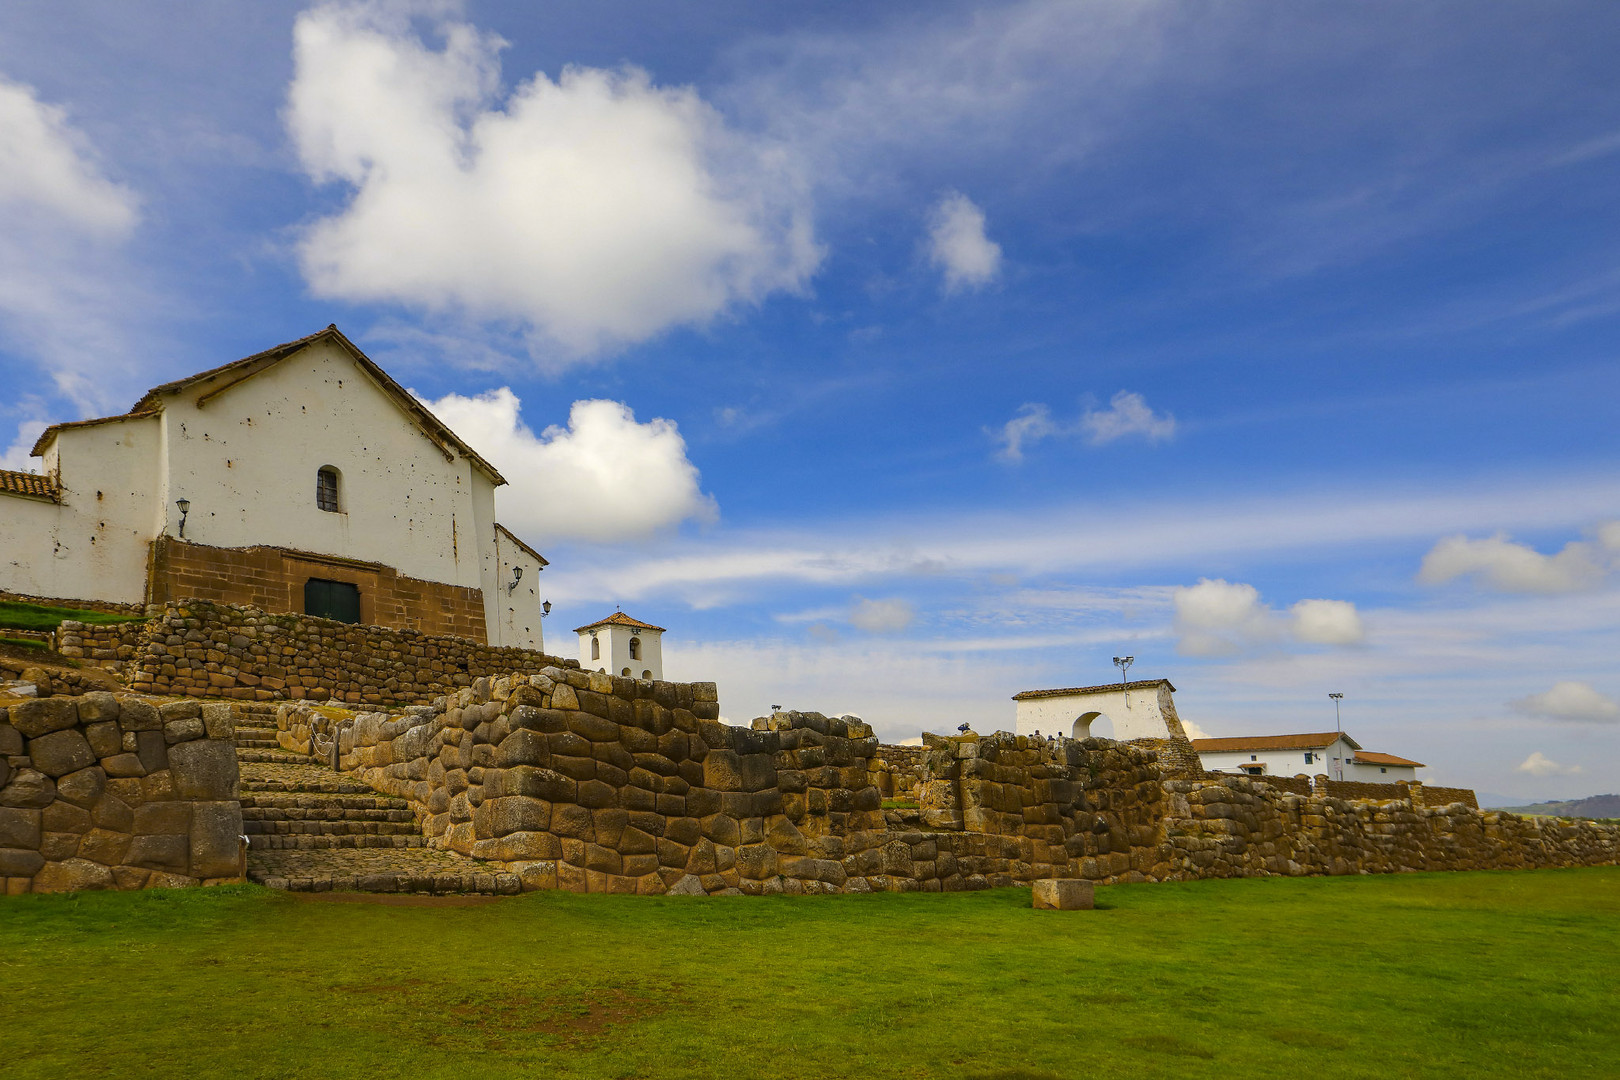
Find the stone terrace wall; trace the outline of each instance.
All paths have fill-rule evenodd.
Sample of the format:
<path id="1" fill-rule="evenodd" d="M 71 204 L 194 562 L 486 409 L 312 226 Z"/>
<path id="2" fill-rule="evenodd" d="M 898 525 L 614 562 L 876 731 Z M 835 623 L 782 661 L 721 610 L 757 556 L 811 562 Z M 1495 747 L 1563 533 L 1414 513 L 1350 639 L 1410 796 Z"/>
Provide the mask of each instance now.
<path id="1" fill-rule="evenodd" d="M 884 799 L 917 800 L 922 777 L 924 748 L 920 746 L 907 746 L 887 744 L 880 744 L 871 762 L 874 783 L 878 785 Z"/>
<path id="2" fill-rule="evenodd" d="M 1318 775 L 1315 779 L 1315 791 L 1333 797 L 1344 799 L 1356 799 L 1385 801 L 1408 798 L 1408 788 L 1406 784 L 1379 784 L 1356 781 L 1333 780 L 1324 775 Z"/>
<path id="3" fill-rule="evenodd" d="M 52 636 L 54 648 L 61 655 L 73 658 L 90 660 L 104 667 L 119 668 L 135 657 L 148 632 L 148 624 L 144 622 L 131 622 L 115 624 L 87 624 L 72 620 L 60 623 Z"/>
<path id="4" fill-rule="evenodd" d="M 720 724 L 713 685 L 638 681 L 553 667 L 538 674 L 482 679 L 431 707 L 361 715 L 348 725 L 302 703 L 277 710 L 282 746 L 324 753 L 336 738 L 342 765 L 382 792 L 410 800 L 431 843 L 505 865 L 530 887 L 615 892 L 791 892 L 973 889 L 1065 875 L 1107 882 L 1241 876 L 1583 865 L 1620 862 L 1620 828 L 1483 814 L 1462 804 L 1428 807 L 1420 790 L 1375 802 L 1285 791 L 1255 778 L 1192 773 L 1157 745 L 996 735 L 925 739 L 920 811 L 882 811 L 871 762 L 879 748 L 864 723 L 810 713 L 778 713 L 745 730 Z"/>
<path id="5" fill-rule="evenodd" d="M 1440 807 L 1459 802 L 1477 811 L 1479 807 L 1475 791 L 1470 789 L 1431 786 L 1424 783 L 1421 787 L 1421 800 L 1424 806 Z"/>
<path id="6" fill-rule="evenodd" d="M 302 615 L 272 615 L 256 608 L 200 601 L 165 604 L 158 616 L 148 622 L 127 675 L 133 689 L 143 693 L 265 701 L 299 699 L 366 705 L 422 704 L 471 684 L 480 673 L 507 672 L 537 673 L 549 667 L 578 666 L 576 662 L 518 648 L 488 646 L 468 639 L 344 623 Z"/>
<path id="7" fill-rule="evenodd" d="M 162 705 L 135 697 L 96 691 L 78 698 L 59 696 L 29 700 L 0 709 L 0 873 L 7 894 L 105 888 L 170 887 L 241 879 L 242 825 L 231 706 L 222 703 L 170 702 Z"/>

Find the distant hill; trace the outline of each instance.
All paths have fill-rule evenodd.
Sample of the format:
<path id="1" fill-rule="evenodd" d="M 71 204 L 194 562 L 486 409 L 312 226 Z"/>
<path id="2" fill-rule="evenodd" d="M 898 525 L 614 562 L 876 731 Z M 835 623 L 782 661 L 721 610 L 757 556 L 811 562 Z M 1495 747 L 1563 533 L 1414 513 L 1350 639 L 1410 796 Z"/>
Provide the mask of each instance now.
<path id="1" fill-rule="evenodd" d="M 1581 818 L 1620 818 L 1620 794 L 1605 794 L 1569 801 L 1557 801 L 1538 803 L 1522 806 L 1509 806 L 1493 808 L 1519 814 Z"/>

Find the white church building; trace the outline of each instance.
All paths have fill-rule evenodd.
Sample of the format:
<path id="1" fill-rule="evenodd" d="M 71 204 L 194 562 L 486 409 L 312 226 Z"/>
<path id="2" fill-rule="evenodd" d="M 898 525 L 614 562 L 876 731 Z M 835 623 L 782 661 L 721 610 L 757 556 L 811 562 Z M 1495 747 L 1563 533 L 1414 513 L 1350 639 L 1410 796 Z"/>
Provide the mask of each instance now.
<path id="1" fill-rule="evenodd" d="M 331 325 L 323 331 L 149 391 L 125 414 L 51 426 L 31 451 L 42 463 L 38 473 L 0 471 L 0 591 L 42 598 L 138 604 L 197 598 L 434 633 L 538 650 L 542 645 L 539 575 L 548 562 L 495 519 L 495 489 L 507 481 L 483 458 Z"/>

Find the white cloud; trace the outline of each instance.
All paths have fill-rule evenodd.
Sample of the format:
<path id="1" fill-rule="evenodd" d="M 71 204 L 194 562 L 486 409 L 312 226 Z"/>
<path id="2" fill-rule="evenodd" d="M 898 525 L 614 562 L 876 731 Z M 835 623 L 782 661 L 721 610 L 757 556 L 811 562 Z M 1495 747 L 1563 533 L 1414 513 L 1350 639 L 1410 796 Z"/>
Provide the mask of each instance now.
<path id="1" fill-rule="evenodd" d="M 701 492 L 699 470 L 687 459 L 685 443 L 674 422 L 659 418 L 640 424 L 625 404 L 604 400 L 575 401 L 566 427 L 549 426 L 538 437 L 520 419 L 520 399 L 506 387 L 471 398 L 453 394 L 425 404 L 488 459 L 510 482 L 497 494 L 499 519 L 533 544 L 567 538 L 603 542 L 642 538 L 687 520 L 714 521 L 718 510 L 712 497 Z"/>
<path id="2" fill-rule="evenodd" d="M 1112 397 L 1109 410 L 1089 410 L 1081 417 L 1080 427 L 1092 445 L 1101 445 L 1129 436 L 1140 436 L 1153 443 L 1170 439 L 1176 431 L 1176 420 L 1169 414 L 1155 414 L 1147 405 L 1143 396 L 1137 393 L 1121 390 Z"/>
<path id="3" fill-rule="evenodd" d="M 387 301 L 517 323 L 534 329 L 538 351 L 550 340 L 575 357 L 619 343 L 640 341 L 676 325 L 701 323 L 779 290 L 800 290 L 820 261 L 803 183 L 781 148 L 737 135 L 691 88 L 657 87 L 643 70 L 566 67 L 554 81 L 540 73 L 501 98 L 499 52 L 505 42 L 456 18 L 459 4 L 432 5 L 432 29 L 445 40 L 442 50 L 428 48 L 411 26 L 409 9 L 373 3 L 324 4 L 300 15 L 295 26 L 295 72 L 285 118 L 305 169 L 317 182 L 343 182 L 354 189 L 345 209 L 310 226 L 300 247 L 304 272 L 316 295 L 359 301 Z"/>
<path id="4" fill-rule="evenodd" d="M 1061 427 L 1052 421 L 1049 408 L 1042 404 L 1028 403 L 1020 407 L 1017 415 L 992 435 L 1001 445 L 994 455 L 1000 460 L 1015 463 L 1023 460 L 1025 443 L 1031 444 L 1061 432 Z"/>
<path id="5" fill-rule="evenodd" d="M 929 232 L 929 251 L 931 262 L 945 273 L 944 288 L 947 293 L 983 287 L 996 279 L 1001 267 L 1001 247 L 987 237 L 985 230 L 986 219 L 982 210 L 963 194 L 950 191 L 937 203 L 931 213 Z"/>
<path id="6" fill-rule="evenodd" d="M 41 101 L 32 89 L 0 77 L 0 345 L 41 361 L 59 390 L 88 413 L 105 409 L 129 390 L 125 377 L 136 361 L 125 335 L 128 323 L 145 319 L 156 305 L 144 292 L 146 276 L 124 266 L 118 249 L 139 223 L 138 198 L 129 188 L 107 177 L 89 140 L 61 107 Z"/>
<path id="7" fill-rule="evenodd" d="M 1309 643 L 1335 645 L 1351 645 L 1363 642 L 1366 636 L 1364 624 L 1354 604 L 1346 601 L 1319 599 L 1300 600 L 1291 608 L 1292 620 L 1291 629 L 1295 639 Z"/>
<path id="8" fill-rule="evenodd" d="M 1150 442 L 1168 441 L 1176 431 L 1176 419 L 1168 413 L 1156 414 L 1147 404 L 1141 394 L 1122 390 L 1112 397 L 1109 409 L 1089 409 L 1072 422 L 1055 421 L 1046 404 L 1028 403 L 1021 406 L 1015 416 L 1000 428 L 986 431 L 999 446 L 994 455 L 999 460 L 1010 463 L 1022 462 L 1026 448 L 1046 439 L 1082 436 L 1094 447 L 1132 436 L 1139 436 Z"/>
<path id="9" fill-rule="evenodd" d="M 848 621 L 857 628 L 870 633 L 889 633 L 903 630 L 914 621 L 915 611 L 908 602 L 900 598 L 874 599 L 856 597 Z"/>
<path id="10" fill-rule="evenodd" d="M 18 214 L 42 213 L 59 222 L 90 235 L 118 239 L 128 235 L 138 220 L 137 202 L 131 190 L 104 177 L 88 139 L 70 123 L 63 108 L 39 101 L 32 89 L 0 77 L 0 206 L 6 207 L 12 223 Z"/>
<path id="11" fill-rule="evenodd" d="M 1252 585 L 1205 578 L 1192 587 L 1178 588 L 1173 595 L 1176 628 L 1181 635 L 1177 651 L 1189 656 L 1220 656 L 1238 653 L 1250 645 L 1275 638 L 1277 632 L 1273 611 L 1261 602 L 1258 590 Z"/>
<path id="12" fill-rule="evenodd" d="M 1582 767 L 1578 765 L 1564 766 L 1552 760 L 1539 751 L 1535 751 L 1516 767 L 1518 771 L 1528 773 L 1539 778 L 1561 775 L 1572 775 L 1582 773 Z"/>
<path id="13" fill-rule="evenodd" d="M 1594 588 L 1602 584 L 1606 571 L 1591 543 L 1571 542 L 1555 555 L 1545 555 L 1526 545 L 1509 541 L 1505 534 L 1475 540 L 1459 534 L 1441 539 L 1424 558 L 1417 576 L 1419 583 L 1441 584 L 1466 576 L 1472 576 L 1501 591 L 1548 594 L 1576 592 Z"/>
<path id="14" fill-rule="evenodd" d="M 1342 646 L 1358 644 L 1365 640 L 1365 628 L 1353 602 L 1313 599 L 1295 603 L 1287 620 L 1263 602 L 1257 589 L 1252 585 L 1205 578 L 1193 586 L 1176 588 L 1172 595 L 1178 641 L 1177 651 L 1188 656 L 1228 656 L 1277 640 L 1286 633 L 1298 642 Z"/>
<path id="15" fill-rule="evenodd" d="M 1527 715 L 1558 720 L 1597 723 L 1614 723 L 1620 720 L 1620 703 L 1598 691 L 1586 681 L 1557 681 L 1548 691 L 1519 699 L 1511 703 L 1516 710 Z"/>

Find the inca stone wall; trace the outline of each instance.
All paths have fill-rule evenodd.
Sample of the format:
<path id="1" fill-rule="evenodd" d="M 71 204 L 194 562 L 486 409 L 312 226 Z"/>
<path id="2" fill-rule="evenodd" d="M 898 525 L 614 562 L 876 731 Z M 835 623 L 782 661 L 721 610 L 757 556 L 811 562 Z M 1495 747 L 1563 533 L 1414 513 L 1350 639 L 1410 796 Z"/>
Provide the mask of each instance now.
<path id="1" fill-rule="evenodd" d="M 105 888 L 170 887 L 241 879 L 242 823 L 230 705 L 222 703 L 173 702 L 161 704 L 136 697 L 96 691 L 79 697 L 43 697 L 0 708 L 0 872 L 7 894 Z"/>
<path id="2" fill-rule="evenodd" d="M 922 778 L 924 749 L 920 746 L 881 744 L 871 762 L 873 782 L 877 784 L 884 799 L 917 800 Z"/>
<path id="3" fill-rule="evenodd" d="M 578 663 L 515 647 L 492 647 L 469 639 L 344 623 L 302 615 L 275 615 L 256 608 L 199 601 L 166 604 L 143 628 L 126 675 L 133 689 L 141 693 L 265 701 L 297 699 L 375 706 L 425 703 L 470 684 L 479 673 L 501 671 L 536 673 L 549 667 Z"/>
<path id="4" fill-rule="evenodd" d="M 880 749 L 865 723 L 811 713 L 778 713 L 745 729 L 720 724 L 713 685 L 646 682 L 553 667 L 539 673 L 478 680 L 444 701 L 398 714 L 361 714 L 349 724 L 300 703 L 278 709 L 279 740 L 286 749 L 328 755 L 336 738 L 340 764 L 380 792 L 410 801 L 431 844 L 505 865 L 529 887 L 582 891 L 742 893 L 973 889 L 1062 876 L 1105 882 L 1178 880 L 1202 877 L 1583 865 L 1620 862 L 1620 828 L 1484 814 L 1460 802 L 1430 807 L 1419 786 L 1393 788 L 1391 799 L 1351 799 L 1286 791 L 1249 777 L 1208 775 L 1185 765 L 1191 750 L 1153 743 L 993 736 L 925 737 L 917 811 L 883 811 L 872 762 Z"/>

